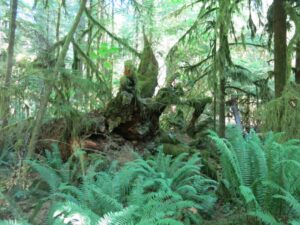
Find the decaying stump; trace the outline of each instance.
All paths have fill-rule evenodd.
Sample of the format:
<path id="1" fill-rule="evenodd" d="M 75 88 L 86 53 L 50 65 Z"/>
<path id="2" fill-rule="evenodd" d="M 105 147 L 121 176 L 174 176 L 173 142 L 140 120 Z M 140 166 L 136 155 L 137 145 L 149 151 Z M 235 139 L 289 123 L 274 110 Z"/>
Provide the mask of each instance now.
<path id="1" fill-rule="evenodd" d="M 44 124 L 42 128 L 42 132 L 39 136 L 39 140 L 37 146 L 37 152 L 41 152 L 45 149 L 51 149 L 50 145 L 53 143 L 58 143 L 63 158 L 66 159 L 74 152 L 74 148 L 79 148 L 98 151 L 102 151 L 114 135 L 119 143 L 139 143 L 142 145 L 154 139 L 159 130 L 159 118 L 167 106 L 172 105 L 184 104 L 193 107 L 195 111 L 189 127 L 193 131 L 197 119 L 202 113 L 205 107 L 210 101 L 208 98 L 192 101 L 180 100 L 184 93 L 181 87 L 168 87 L 160 89 L 154 98 L 153 95 L 157 84 L 158 68 L 158 64 L 148 39 L 145 36 L 145 44 L 139 67 L 136 69 L 132 61 L 126 61 L 124 67 L 124 76 L 121 78 L 119 91 L 116 97 L 110 101 L 105 110 L 99 111 L 94 111 L 84 115 L 80 115 L 72 118 L 72 128 L 68 127 L 68 120 L 62 118 L 53 120 Z M 114 146 L 120 146 L 123 144 L 117 144 Z"/>
<path id="2" fill-rule="evenodd" d="M 137 73 L 137 81 L 138 79 L 137 87 L 140 97 L 145 98 L 150 98 L 152 97 L 154 93 L 158 83 L 157 80 L 158 72 L 159 68 L 158 63 L 151 47 L 151 45 L 148 40 L 145 34 L 144 35 L 144 49 L 141 56 L 141 60 Z"/>

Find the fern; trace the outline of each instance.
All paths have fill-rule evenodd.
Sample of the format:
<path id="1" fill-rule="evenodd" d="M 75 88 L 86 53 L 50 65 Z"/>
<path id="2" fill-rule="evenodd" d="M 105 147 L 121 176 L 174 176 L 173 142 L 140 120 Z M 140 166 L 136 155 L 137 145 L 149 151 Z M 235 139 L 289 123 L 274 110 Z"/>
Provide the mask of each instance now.
<path id="1" fill-rule="evenodd" d="M 62 182 L 62 180 L 61 178 L 54 169 L 46 165 L 41 164 L 36 161 L 28 161 L 28 164 L 35 170 L 39 173 L 40 177 L 43 181 L 47 183 L 52 193 L 55 193 Z"/>
<path id="2" fill-rule="evenodd" d="M 98 220 L 100 219 L 98 215 L 97 215 L 88 208 L 72 202 L 58 202 L 60 203 L 56 203 L 51 207 L 48 218 L 48 224 L 54 225 L 67 224 L 74 224 L 74 221 L 77 221 L 77 224 L 92 225 L 97 224 Z"/>
<path id="3" fill-rule="evenodd" d="M 296 213 L 299 209 L 296 198 L 294 194 L 300 190 L 297 173 L 294 168 L 299 168 L 300 164 L 300 155 L 299 140 L 291 140 L 284 143 L 280 142 L 281 134 L 270 133 L 263 139 L 259 137 L 253 130 L 244 138 L 238 129 L 229 130 L 228 140 L 222 139 L 212 132 L 210 136 L 214 141 L 221 154 L 221 162 L 223 170 L 223 178 L 229 182 L 229 189 L 233 198 L 243 197 L 247 210 L 251 211 L 250 215 L 255 216 L 267 224 L 282 224 L 276 219 L 287 215 L 290 206 Z M 295 213 L 289 217 L 291 219 L 299 220 Z"/>
<path id="4" fill-rule="evenodd" d="M 118 171 L 118 166 L 115 162 L 106 170 L 99 171 L 99 167 L 100 161 L 95 161 L 96 165 L 92 165 L 87 168 L 88 173 L 80 178 L 81 182 L 78 186 L 74 185 L 73 178 L 69 176 L 63 176 L 64 171 L 67 167 L 69 173 L 71 168 L 69 162 L 64 163 L 60 160 L 56 150 L 53 152 L 48 152 L 46 158 L 46 162 L 42 162 L 30 161 L 29 163 L 40 175 L 41 179 L 48 184 L 50 191 L 44 200 L 51 199 L 53 203 L 48 218 L 48 224 L 62 224 L 69 223 L 73 224 L 73 220 L 77 219 L 83 224 L 179 224 L 199 224 L 202 220 L 201 215 L 210 212 L 216 200 L 214 193 L 217 183 L 214 181 L 204 177 L 200 174 L 201 162 L 199 155 L 188 156 L 187 154 L 182 154 L 173 159 L 171 156 L 165 155 L 161 150 L 156 156 L 146 160 L 139 158 L 134 161 L 128 163 Z"/>
<path id="5" fill-rule="evenodd" d="M 224 139 L 219 138 L 216 133 L 211 132 L 210 136 L 215 143 L 217 147 L 221 152 L 221 163 L 223 167 L 223 170 L 224 178 L 228 180 L 232 187 L 238 188 L 239 186 L 243 184 L 243 178 L 240 167 L 240 162 L 239 164 L 238 158 L 231 144 Z M 236 192 L 233 190 L 232 194 L 236 196 L 237 196 Z"/>
<path id="6" fill-rule="evenodd" d="M 271 214 L 264 212 L 260 210 L 261 211 L 251 212 L 250 211 L 249 215 L 260 219 L 264 224 L 269 225 L 283 225 L 283 223 L 277 221 Z"/>
<path id="7" fill-rule="evenodd" d="M 20 221 L 8 220 L 0 220 L 0 225 L 30 225 L 28 223 L 24 221 Z"/>

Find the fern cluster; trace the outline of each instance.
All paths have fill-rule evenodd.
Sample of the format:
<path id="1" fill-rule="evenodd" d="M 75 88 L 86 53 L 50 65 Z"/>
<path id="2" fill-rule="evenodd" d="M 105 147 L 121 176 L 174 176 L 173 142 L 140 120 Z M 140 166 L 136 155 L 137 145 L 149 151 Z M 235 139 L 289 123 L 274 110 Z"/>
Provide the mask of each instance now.
<path id="1" fill-rule="evenodd" d="M 20 221 L 8 220 L 0 220 L 0 225 L 30 225 L 28 223 L 24 221 Z"/>
<path id="2" fill-rule="evenodd" d="M 290 140 L 283 143 L 279 142 L 281 134 L 270 133 L 261 139 L 253 130 L 244 138 L 239 129 L 232 128 L 228 133 L 228 139 L 221 139 L 215 133 L 211 133 L 211 137 L 214 141 L 221 154 L 221 162 L 223 170 L 223 181 L 227 186 L 228 190 L 233 198 L 243 198 L 247 211 L 261 219 L 268 224 L 277 224 L 271 221 L 279 221 L 287 217 L 291 220 L 296 219 L 299 223 L 299 213 L 294 214 L 299 205 L 299 195 L 300 187 L 299 176 L 296 171 L 300 168 L 300 142 L 297 140 Z"/>
<path id="3" fill-rule="evenodd" d="M 80 178 L 79 184 L 75 184 L 70 177 L 71 172 L 69 162 L 64 163 L 58 159 L 59 155 L 52 156 L 55 152 L 47 154 L 47 163 L 32 161 L 30 163 L 35 170 L 40 174 L 41 179 L 48 184 L 49 191 L 48 195 L 44 193 L 43 199 L 48 202 L 52 202 L 48 215 L 47 224 L 100 224 L 122 225 L 131 224 L 137 225 L 164 224 L 201 224 L 202 216 L 207 215 L 213 207 L 216 200 L 214 193 L 217 185 L 215 181 L 209 179 L 204 177 L 200 174 L 201 165 L 199 155 L 188 156 L 187 154 L 182 154 L 174 158 L 166 155 L 160 150 L 158 155 L 150 159 L 146 160 L 139 157 L 134 161 L 127 163 L 121 168 L 114 162 L 106 171 L 92 164 Z"/>

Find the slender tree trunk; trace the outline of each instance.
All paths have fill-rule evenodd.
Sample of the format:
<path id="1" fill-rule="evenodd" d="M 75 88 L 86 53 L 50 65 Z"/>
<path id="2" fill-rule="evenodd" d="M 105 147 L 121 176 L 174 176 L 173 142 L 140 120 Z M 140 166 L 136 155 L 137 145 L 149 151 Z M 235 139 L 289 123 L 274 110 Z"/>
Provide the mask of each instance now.
<path id="1" fill-rule="evenodd" d="M 140 37 L 139 33 L 140 35 L 139 23 L 138 12 L 134 13 L 136 14 L 135 23 L 135 48 L 138 52 L 139 48 L 139 35 Z"/>
<path id="2" fill-rule="evenodd" d="M 111 100 L 113 96 L 112 94 L 113 84 L 114 67 L 114 55 L 112 55 L 111 58 L 111 64 L 110 75 L 109 86 L 108 84 L 109 88 L 109 92 L 108 95 L 109 100 Z M 115 30 L 115 4 L 113 0 L 112 2 L 111 17 L 112 31 L 114 34 Z M 114 45 L 114 41 L 115 40 L 111 39 L 111 47 L 115 46 Z"/>
<path id="3" fill-rule="evenodd" d="M 217 59 L 218 59 L 218 64 L 217 68 L 219 77 L 219 126 L 218 133 L 220 137 L 225 137 L 226 121 L 226 106 L 225 100 L 226 92 L 225 94 L 226 89 L 226 85 L 225 68 L 227 64 L 226 61 L 225 49 L 225 45 L 226 43 L 224 39 L 227 38 L 227 34 L 225 30 L 226 30 L 223 23 L 220 25 L 219 34 L 219 47 Z"/>
<path id="4" fill-rule="evenodd" d="M 88 32 L 87 43 L 86 55 L 89 57 L 90 57 L 91 47 L 92 49 L 93 37 L 93 25 L 91 21 L 89 20 L 88 19 L 87 26 L 89 30 Z M 89 103 L 89 109 L 91 112 L 94 108 L 94 105 L 92 101 L 90 100 L 89 93 L 87 95 L 83 95 L 83 99 L 85 99 L 85 101 Z M 93 78 L 93 70 L 89 67 L 91 66 L 86 66 L 86 73 L 87 79 L 91 80 L 92 82 Z M 89 3 L 89 13 L 93 14 L 92 13 L 92 10 L 93 0 L 90 0 Z"/>
<path id="5" fill-rule="evenodd" d="M 50 45 L 50 26 L 53 24 L 50 24 L 50 10 L 48 6 L 46 9 L 45 8 L 47 14 L 46 21 L 46 38 L 47 42 L 46 45 L 46 49 L 48 49 Z"/>
<path id="6" fill-rule="evenodd" d="M 46 83 L 45 90 L 44 94 L 41 97 L 40 105 L 35 122 L 28 148 L 28 151 L 27 158 L 31 159 L 33 155 L 36 147 L 37 139 L 38 141 L 38 136 L 41 130 L 42 121 L 46 111 L 49 98 L 50 95 L 52 90 L 53 85 L 50 83 Z M 67 36 L 64 44 L 62 48 L 57 61 L 55 65 L 54 71 L 54 75 L 55 79 L 58 76 L 60 68 L 63 67 L 64 61 L 71 41 L 80 21 L 80 19 L 84 11 L 86 0 L 81 0 L 80 7 L 73 24 Z"/>
<path id="7" fill-rule="evenodd" d="M 80 71 L 81 73 L 81 68 L 79 55 L 76 48 L 73 46 L 73 58 L 72 69 L 79 72 Z"/>
<path id="8" fill-rule="evenodd" d="M 103 19 L 103 12 L 104 8 L 103 4 L 103 0 L 98 0 L 98 7 L 97 16 L 98 20 L 102 21 Z M 101 35 L 98 36 L 96 44 L 96 48 L 98 49 L 100 48 L 101 40 L 103 37 L 102 33 L 101 31 Z M 99 70 L 100 72 L 101 61 L 98 57 L 96 60 L 97 70 Z"/>
<path id="9" fill-rule="evenodd" d="M 284 6 L 284 0 L 274 0 L 273 5 L 273 14 L 274 22 L 273 20 L 274 30 L 274 63 L 275 85 L 275 94 L 276 98 L 281 96 L 284 89 L 286 83 L 287 63 L 287 22 L 286 24 L 287 17 Z"/>
<path id="10" fill-rule="evenodd" d="M 217 35 L 215 35 L 213 51 L 213 58 L 214 62 L 213 67 L 214 74 L 212 75 L 214 76 L 213 79 L 213 113 L 214 127 L 214 131 L 217 132 L 217 121 L 218 107 L 217 102 L 218 104 L 218 81 L 217 76 L 218 78 L 217 69 Z M 215 27 L 215 34 L 217 33 L 217 29 Z"/>
<path id="11" fill-rule="evenodd" d="M 296 65 L 295 76 L 295 80 L 297 84 L 300 84 L 300 42 L 299 40 L 297 44 L 296 55 Z"/>
<path id="12" fill-rule="evenodd" d="M 61 13 L 61 5 L 60 3 L 58 7 L 56 26 L 56 42 L 59 42 L 60 37 L 59 33 L 60 35 L 60 29 Z M 60 49 L 59 45 L 57 48 L 56 57 L 60 56 L 59 55 Z"/>
<path id="13" fill-rule="evenodd" d="M 5 79 L 5 88 L 3 102 L 3 113 L 2 118 L 3 122 L 2 123 L 2 127 L 4 127 L 8 125 L 8 120 L 10 113 L 10 99 L 9 90 L 11 85 L 11 81 L 13 64 L 13 57 L 14 53 L 15 39 L 16 21 L 18 4 L 18 0 L 11 0 L 10 3 L 10 17 L 9 28 L 10 26 L 9 35 L 9 40 L 7 58 L 6 74 Z"/>
<path id="14" fill-rule="evenodd" d="M 231 22 L 231 14 L 233 13 L 231 9 L 232 5 L 233 4 L 231 0 L 219 0 L 219 6 L 218 25 L 219 23 L 218 32 L 218 36 L 219 48 L 217 54 L 217 69 L 219 77 L 219 130 L 218 132 L 220 137 L 225 137 L 226 119 L 226 104 L 225 100 L 226 94 L 226 78 L 225 71 L 226 67 L 231 65 L 230 52 L 229 50 L 228 39 L 229 26 Z"/>
<path id="15" fill-rule="evenodd" d="M 217 132 L 217 100 L 218 96 L 217 94 L 218 92 L 217 81 L 214 81 L 213 88 L 214 89 L 213 96 L 213 115 L 214 127 L 214 131 Z"/>
<path id="16" fill-rule="evenodd" d="M 225 137 L 226 121 L 226 114 L 225 97 L 225 92 L 226 80 L 224 74 L 220 76 L 219 83 L 220 87 L 219 94 L 219 131 L 218 133 L 220 137 Z"/>
<path id="17" fill-rule="evenodd" d="M 242 123 L 240 111 L 239 111 L 237 98 L 232 98 L 230 104 L 231 102 L 231 110 L 233 114 L 237 127 L 242 131 L 244 130 Z"/>

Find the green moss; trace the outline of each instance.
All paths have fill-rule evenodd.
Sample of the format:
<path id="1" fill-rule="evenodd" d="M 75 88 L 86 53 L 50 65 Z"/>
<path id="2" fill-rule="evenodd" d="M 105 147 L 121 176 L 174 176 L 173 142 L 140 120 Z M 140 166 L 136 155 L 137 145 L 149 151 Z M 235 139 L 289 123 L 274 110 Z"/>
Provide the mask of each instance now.
<path id="1" fill-rule="evenodd" d="M 186 153 L 190 152 L 190 148 L 187 146 L 182 145 L 178 144 L 175 145 L 175 144 L 164 143 L 163 146 L 163 152 L 168 155 L 177 156 L 181 154 L 182 153 Z"/>
<path id="2" fill-rule="evenodd" d="M 151 45 L 146 36 L 144 34 L 144 48 L 143 52 L 141 56 L 141 60 L 137 73 L 137 89 L 141 97 L 145 98 L 149 98 L 153 96 L 156 87 L 158 83 L 157 82 L 158 70 L 159 68 L 158 63 L 151 47 Z"/>
<path id="3" fill-rule="evenodd" d="M 289 84 L 286 88 L 281 97 L 274 100 L 265 105 L 262 111 L 261 115 L 263 131 L 279 131 L 284 132 L 284 138 L 300 138 L 300 131 L 299 127 L 300 121 L 300 85 L 294 84 Z"/>

